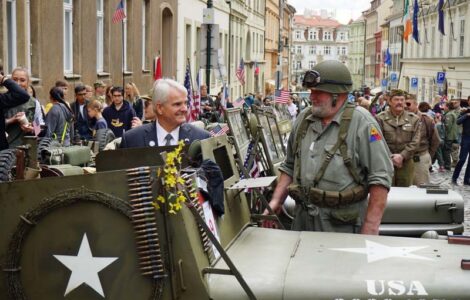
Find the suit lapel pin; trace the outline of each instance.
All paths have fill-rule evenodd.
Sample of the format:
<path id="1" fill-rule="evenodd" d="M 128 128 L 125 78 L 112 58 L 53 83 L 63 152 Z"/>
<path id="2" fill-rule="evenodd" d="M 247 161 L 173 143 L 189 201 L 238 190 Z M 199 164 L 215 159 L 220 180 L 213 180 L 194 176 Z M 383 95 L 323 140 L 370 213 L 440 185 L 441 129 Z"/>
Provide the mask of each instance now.
<path id="1" fill-rule="evenodd" d="M 151 147 L 154 147 L 156 145 L 155 141 L 151 140 L 149 143 L 150 148 Z"/>

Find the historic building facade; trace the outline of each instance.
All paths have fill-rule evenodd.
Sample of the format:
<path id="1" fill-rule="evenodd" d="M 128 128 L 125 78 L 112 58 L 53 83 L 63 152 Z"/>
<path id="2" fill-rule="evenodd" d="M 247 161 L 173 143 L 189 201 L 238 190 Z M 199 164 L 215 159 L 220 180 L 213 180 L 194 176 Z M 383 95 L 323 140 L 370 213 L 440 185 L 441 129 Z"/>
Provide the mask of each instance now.
<path id="1" fill-rule="evenodd" d="M 443 9 L 444 19 L 444 35 L 439 30 L 437 0 L 433 0 L 427 5 L 423 5 L 418 21 L 419 29 L 419 44 L 410 36 L 408 43 L 404 43 L 403 63 L 399 87 L 416 92 L 419 101 L 426 101 L 431 102 L 438 95 L 446 95 L 449 99 L 454 98 L 458 99 L 467 98 L 470 94 L 470 49 L 469 37 L 470 29 L 470 2 L 462 0 L 447 1 Z M 445 72 L 445 79 L 441 86 L 437 77 L 438 72 Z M 417 82 L 417 90 L 413 87 L 411 83 L 414 77 Z M 411 4 L 409 9 L 413 10 Z"/>
<path id="2" fill-rule="evenodd" d="M 349 51 L 349 26 L 340 24 L 337 20 L 331 18 L 327 18 L 317 15 L 297 15 L 294 17 L 293 32 L 293 41 L 291 49 L 293 58 L 291 67 L 292 69 L 293 78 L 297 83 L 298 87 L 301 83 L 301 79 L 304 73 L 318 63 L 324 60 L 337 60 L 347 64 Z"/>
<path id="3" fill-rule="evenodd" d="M 72 87 L 78 84 L 91 84 L 98 79 L 112 85 L 123 85 L 123 80 L 135 82 L 146 93 L 153 83 L 153 61 L 158 54 L 162 60 L 162 71 L 164 76 L 175 77 L 177 61 L 176 53 L 177 21 L 177 0 L 164 1 L 156 0 L 123 0 L 126 17 L 123 22 L 113 23 L 112 18 L 118 4 L 119 0 L 8 0 L 0 2 L 1 22 L 0 38 L 2 42 L 0 49 L 0 56 L 6 73 L 11 73 L 12 69 L 18 66 L 25 66 L 31 71 L 34 85 L 42 103 L 47 102 L 49 90 L 57 80 L 66 80 Z M 68 101 L 72 99 L 74 93 L 69 93 Z"/>
<path id="4" fill-rule="evenodd" d="M 349 38 L 349 49 L 348 66 L 352 76 L 353 84 L 353 89 L 359 89 L 364 83 L 364 54 L 365 32 L 365 22 L 362 16 L 349 24 L 350 33 Z"/>

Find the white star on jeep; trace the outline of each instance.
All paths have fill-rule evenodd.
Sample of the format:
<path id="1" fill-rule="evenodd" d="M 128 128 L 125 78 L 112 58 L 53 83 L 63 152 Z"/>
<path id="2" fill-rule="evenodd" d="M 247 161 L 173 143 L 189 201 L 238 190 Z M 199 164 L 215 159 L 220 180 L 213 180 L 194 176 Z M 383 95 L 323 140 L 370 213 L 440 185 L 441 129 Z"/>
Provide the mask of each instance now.
<path id="1" fill-rule="evenodd" d="M 52 255 L 70 270 L 72 271 L 64 296 L 80 286 L 82 283 L 86 284 L 93 289 L 104 298 L 104 294 L 98 274 L 102 270 L 115 261 L 119 257 L 93 257 L 91 251 L 86 233 L 85 233 L 82 240 L 77 256 L 59 255 Z"/>
<path id="2" fill-rule="evenodd" d="M 393 247 L 370 241 L 366 240 L 366 248 L 330 248 L 330 250 L 357 253 L 366 254 L 368 262 L 369 263 L 389 258 L 405 258 L 423 260 L 433 260 L 433 259 L 426 257 L 410 253 L 416 251 L 429 247 L 428 246 L 408 247 Z"/>

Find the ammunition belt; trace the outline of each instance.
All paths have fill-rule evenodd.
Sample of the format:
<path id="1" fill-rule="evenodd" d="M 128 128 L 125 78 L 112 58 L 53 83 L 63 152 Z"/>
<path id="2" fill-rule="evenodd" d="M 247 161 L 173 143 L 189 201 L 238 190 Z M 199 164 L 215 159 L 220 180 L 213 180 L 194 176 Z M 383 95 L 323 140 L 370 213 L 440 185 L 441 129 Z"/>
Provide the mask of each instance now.
<path id="1" fill-rule="evenodd" d="M 305 206 L 308 204 L 313 204 L 319 207 L 332 208 L 337 208 L 353 204 L 364 200 L 367 194 L 364 186 L 358 185 L 354 187 L 340 192 L 336 191 L 328 191 L 312 187 L 303 187 L 297 184 L 291 184 L 288 188 L 288 193 L 296 202 L 298 204 Z"/>
<path id="2" fill-rule="evenodd" d="M 195 197 L 188 199 L 190 203 L 194 206 L 201 217 L 205 219 L 203 207 L 199 203 L 199 198 L 197 194 L 197 188 L 194 183 L 193 176 L 196 173 L 189 174 L 184 172 L 181 176 L 185 181 L 185 187 L 188 191 L 188 195 L 195 195 Z M 216 257 L 212 247 L 212 243 L 201 225 L 198 224 L 198 227 L 202 245 L 210 263 L 212 264 L 215 261 Z"/>
<path id="3" fill-rule="evenodd" d="M 139 264 L 142 275 L 151 277 L 155 279 L 160 279 L 167 276 L 162 256 L 159 238 L 159 232 L 153 204 L 152 181 L 150 167 L 141 167 L 127 170 L 130 204 L 132 208 L 132 222 L 136 238 L 137 249 L 139 256 Z"/>

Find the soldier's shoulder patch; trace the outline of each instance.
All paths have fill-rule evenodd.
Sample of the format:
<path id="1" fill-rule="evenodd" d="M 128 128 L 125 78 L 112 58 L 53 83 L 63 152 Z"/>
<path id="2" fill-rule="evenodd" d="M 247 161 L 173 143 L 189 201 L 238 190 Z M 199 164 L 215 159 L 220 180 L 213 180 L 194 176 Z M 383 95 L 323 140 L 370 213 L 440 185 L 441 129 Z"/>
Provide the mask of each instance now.
<path id="1" fill-rule="evenodd" d="M 382 140 L 382 137 L 378 129 L 373 125 L 370 127 L 369 140 L 370 142 L 374 142 Z"/>

